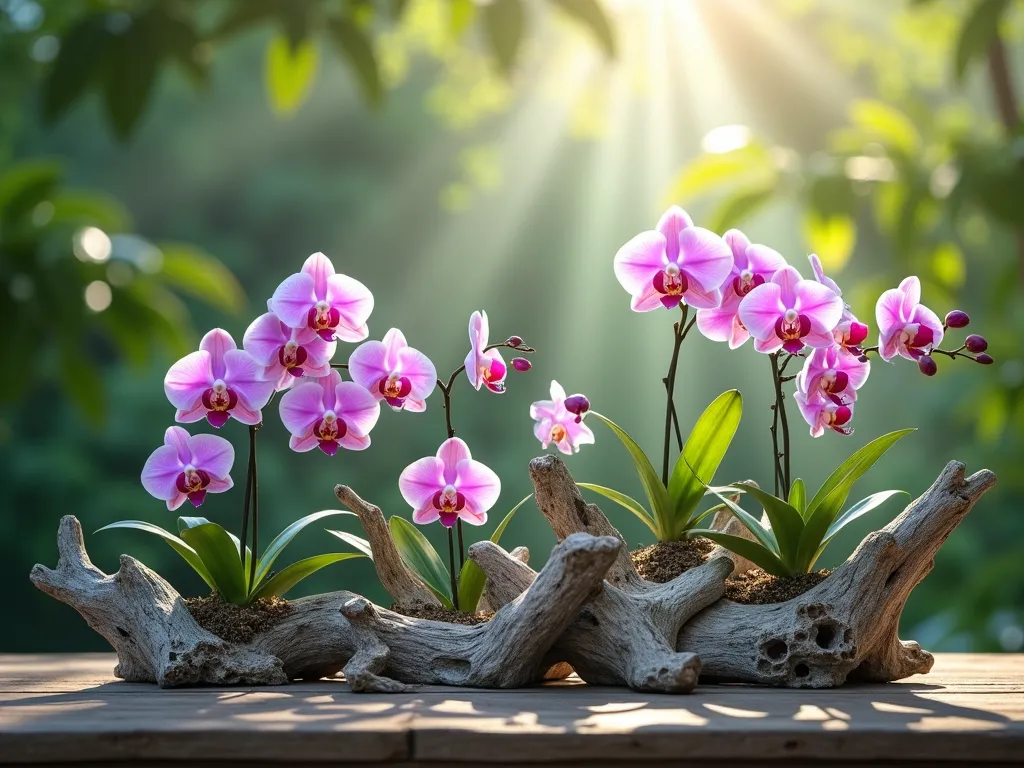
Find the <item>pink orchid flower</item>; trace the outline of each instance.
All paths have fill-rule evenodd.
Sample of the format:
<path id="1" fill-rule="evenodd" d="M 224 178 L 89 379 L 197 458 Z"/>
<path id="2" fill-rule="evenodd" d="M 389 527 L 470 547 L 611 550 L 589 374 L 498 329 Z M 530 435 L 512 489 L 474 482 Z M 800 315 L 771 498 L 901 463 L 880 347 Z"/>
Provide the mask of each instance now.
<path id="1" fill-rule="evenodd" d="M 920 303 L 921 287 L 919 279 L 915 276 L 904 278 L 897 289 L 889 289 L 880 296 L 876 305 L 876 320 L 880 331 L 879 347 L 880 355 L 884 361 L 891 361 L 897 354 L 907 359 L 916 361 L 941 343 L 944 333 L 942 323 L 934 312 Z"/>
<path id="2" fill-rule="evenodd" d="M 733 254 L 733 268 L 722 290 L 723 297 L 720 306 L 710 309 L 700 309 L 697 313 L 697 328 L 706 337 L 713 341 L 728 342 L 730 349 L 736 349 L 746 342 L 750 335 L 738 316 L 739 306 L 743 297 L 756 287 L 770 281 L 777 271 L 786 266 L 785 259 L 777 252 L 763 245 L 751 244 L 748 238 L 739 230 L 733 229 L 725 233 L 724 238 Z"/>
<path id="3" fill-rule="evenodd" d="M 234 461 L 234 449 L 228 441 L 216 435 L 202 434 L 191 436 L 184 428 L 173 426 L 165 430 L 164 445 L 156 449 L 147 460 L 142 471 L 141 480 L 146 491 L 156 498 L 166 501 L 168 510 L 177 510 L 187 499 L 195 507 L 200 507 L 208 493 L 224 492 L 234 486 L 229 474 Z"/>
<path id="4" fill-rule="evenodd" d="M 421 413 L 426 407 L 425 400 L 435 388 L 437 376 L 435 367 L 425 354 L 408 346 L 405 336 L 398 328 L 391 328 L 381 341 L 367 341 L 353 351 L 349 360 L 349 371 L 354 381 L 368 390 L 378 400 L 384 400 L 395 410 L 405 409 Z"/>
<path id="5" fill-rule="evenodd" d="M 754 288 L 742 299 L 739 309 L 739 319 L 755 339 L 755 350 L 769 354 L 781 349 L 795 355 L 806 346 L 818 348 L 831 346 L 834 342 L 832 332 L 842 316 L 842 299 L 827 287 L 812 280 L 804 280 L 794 267 L 784 267 L 773 276 L 771 281 Z"/>
<path id="6" fill-rule="evenodd" d="M 211 425 L 220 428 L 231 416 L 243 424 L 256 425 L 262 421 L 261 409 L 267 404 L 274 391 L 275 383 L 264 378 L 264 366 L 259 363 L 246 351 L 238 350 L 231 336 L 220 328 L 209 331 L 202 339 L 199 350 L 188 355 L 172 365 L 164 379 L 165 394 L 172 405 L 178 409 L 175 418 L 178 422 L 189 423 L 201 420 L 205 416 Z"/>
<path id="7" fill-rule="evenodd" d="M 481 525 L 487 522 L 487 512 L 500 496 L 500 480 L 494 472 L 483 464 L 472 459 L 468 446 L 460 438 L 450 438 L 441 445 L 435 456 L 422 458 L 408 466 L 400 476 L 399 487 L 403 497 L 414 510 L 413 521 L 419 524 L 428 524 L 439 519 L 444 527 L 452 528 L 459 518 L 472 525 Z"/>
<path id="8" fill-rule="evenodd" d="M 487 350 L 489 334 L 489 324 L 486 312 L 476 310 L 471 316 L 469 324 L 469 334 L 471 349 L 465 360 L 465 368 L 467 376 L 476 390 L 480 389 L 482 385 L 487 387 L 490 391 L 500 394 L 505 392 L 505 380 L 507 373 L 507 367 L 498 349 Z"/>
<path id="9" fill-rule="evenodd" d="M 863 361 L 857 356 L 840 347 L 835 346 L 827 348 L 816 349 L 808 356 L 801 371 L 797 374 L 796 385 L 799 391 L 810 397 L 816 395 L 820 398 L 828 399 L 838 405 L 848 404 L 856 399 L 856 391 L 861 388 L 866 381 L 870 372 L 870 363 Z"/>
<path id="10" fill-rule="evenodd" d="M 304 452 L 318 447 L 327 455 L 334 456 L 340 446 L 350 450 L 363 450 L 370 446 L 369 433 L 377 422 L 380 411 L 379 403 L 371 393 L 357 383 L 342 381 L 338 371 L 332 369 L 328 376 L 299 383 L 282 397 L 279 410 L 282 421 L 291 434 L 289 445 L 293 451 Z"/>
<path id="11" fill-rule="evenodd" d="M 336 338 L 351 342 L 360 341 L 368 337 L 367 320 L 374 306 L 374 297 L 364 284 L 346 275 L 336 274 L 332 262 L 323 254 L 318 252 L 308 257 L 300 272 L 287 277 L 275 291 L 270 301 L 270 309 L 287 325 L 294 328 L 309 327 L 328 343 Z"/>
<path id="12" fill-rule="evenodd" d="M 838 404 L 830 399 L 824 398 L 816 394 L 808 395 L 798 390 L 794 396 L 802 416 L 810 426 L 810 435 L 815 438 L 823 435 L 827 428 L 844 435 L 850 435 L 853 431 L 849 424 L 852 418 L 854 405 L 853 401 L 843 404 Z"/>
<path id="13" fill-rule="evenodd" d="M 275 382 L 275 390 L 280 391 L 287 389 L 304 377 L 317 378 L 325 376 L 330 372 L 330 361 L 336 350 L 337 342 L 326 342 L 310 328 L 290 328 L 273 313 L 269 312 L 257 318 L 246 331 L 243 338 L 243 347 L 258 363 L 264 366 L 264 375 L 267 380 Z"/>
<path id="14" fill-rule="evenodd" d="M 850 310 L 850 306 L 844 303 L 842 316 L 839 323 L 833 331 L 833 337 L 836 344 L 859 357 L 862 353 L 860 346 L 866 339 L 869 333 L 869 327 L 865 324 L 860 322 Z M 809 259 L 816 281 L 829 288 L 838 296 L 842 297 L 842 292 L 837 283 L 825 274 L 819 257 L 815 254 L 809 254 Z"/>
<path id="15" fill-rule="evenodd" d="M 566 406 L 566 394 L 564 388 L 556 381 L 552 381 L 550 387 L 551 399 L 534 402 L 530 407 L 530 417 L 536 421 L 534 433 L 545 450 L 553 442 L 562 453 L 569 455 L 579 451 L 580 446 L 584 444 L 593 444 L 595 440 L 593 432 L 582 421 L 582 417 L 571 412 Z"/>
<path id="16" fill-rule="evenodd" d="M 724 240 L 709 230 L 694 226 L 689 216 L 680 208 L 673 206 L 661 218 L 655 230 L 641 233 L 622 246 L 614 258 L 614 272 L 622 287 L 632 295 L 631 308 L 640 313 L 663 307 L 671 309 L 683 302 L 696 308 L 709 309 L 719 306 L 722 298 L 720 289 L 733 268 L 732 252 Z"/>

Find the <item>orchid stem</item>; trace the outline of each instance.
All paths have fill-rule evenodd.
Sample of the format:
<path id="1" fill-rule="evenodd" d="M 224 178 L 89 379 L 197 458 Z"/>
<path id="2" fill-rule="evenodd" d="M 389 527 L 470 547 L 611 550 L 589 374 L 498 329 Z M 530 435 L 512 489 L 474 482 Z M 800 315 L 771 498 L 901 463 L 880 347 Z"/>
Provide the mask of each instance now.
<path id="1" fill-rule="evenodd" d="M 259 517 L 258 476 L 256 442 L 256 434 L 262 426 L 262 423 L 250 427 L 250 463 L 252 475 L 252 483 L 253 539 L 249 578 L 250 589 L 255 589 L 255 582 L 256 566 L 259 553 Z"/>
<path id="2" fill-rule="evenodd" d="M 459 559 L 460 573 L 465 564 L 465 551 L 463 537 L 463 532 L 462 519 L 458 517 L 456 525 L 459 550 Z"/>
<path id="3" fill-rule="evenodd" d="M 669 467 L 671 440 L 674 420 L 676 425 L 676 436 L 682 451 L 682 439 L 679 431 L 674 402 L 674 389 L 681 345 L 693 323 L 687 324 L 689 306 L 682 304 L 682 318 L 674 324 L 674 345 L 668 373 L 664 380 L 666 388 L 667 397 L 663 451 L 663 461 L 662 482 L 667 488 L 669 477 Z"/>
<path id="4" fill-rule="evenodd" d="M 780 368 L 779 363 L 780 352 L 776 352 L 769 355 L 771 361 L 775 396 L 774 414 L 772 432 L 776 472 L 775 493 L 776 497 L 788 500 L 791 481 L 789 428 L 785 406 L 784 393 L 782 388 L 783 378 L 782 374 L 793 355 L 789 355 Z M 780 451 L 778 441 L 778 433 L 776 427 L 777 423 L 781 423 L 782 431 L 782 446 Z"/>
<path id="5" fill-rule="evenodd" d="M 245 492 L 243 506 L 243 516 L 240 539 L 239 550 L 239 555 L 243 570 L 243 573 L 246 565 L 245 551 L 248 535 L 250 504 L 252 492 L 253 470 L 252 457 L 254 453 L 255 443 L 255 430 L 253 426 L 250 426 L 250 451 L 247 469 Z M 250 591 L 252 587 L 250 584 Z"/>
<path id="6" fill-rule="evenodd" d="M 349 366 L 347 363 L 331 363 L 330 366 L 331 368 L 338 369 L 348 370 Z"/>
<path id="7" fill-rule="evenodd" d="M 447 528 L 448 536 L 449 559 L 450 581 L 452 596 L 452 601 L 454 609 L 458 612 L 459 608 L 458 587 L 455 566 L 453 532 L 451 527 Z"/>

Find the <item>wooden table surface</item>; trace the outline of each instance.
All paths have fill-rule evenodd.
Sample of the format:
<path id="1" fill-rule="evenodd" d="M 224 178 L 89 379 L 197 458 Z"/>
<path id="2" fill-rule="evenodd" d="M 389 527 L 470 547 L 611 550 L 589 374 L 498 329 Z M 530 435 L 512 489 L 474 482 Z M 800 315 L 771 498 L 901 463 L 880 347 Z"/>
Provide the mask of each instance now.
<path id="1" fill-rule="evenodd" d="M 675 696 L 639 693 L 624 689 L 586 686 L 575 679 L 543 687 L 506 691 L 429 687 L 402 695 L 352 694 L 343 681 L 328 680 L 274 688 L 218 688 L 167 690 L 113 679 L 113 654 L 74 655 L 0 655 L 0 764 L 69 765 L 87 761 L 139 765 L 216 765 L 295 766 L 306 762 L 422 765 L 485 764 L 489 766 L 553 764 L 608 765 L 754 765 L 775 762 L 902 764 L 911 761 L 968 765 L 984 761 L 1024 764 L 1024 655 L 939 655 L 932 674 L 893 684 L 849 686 L 831 691 L 784 690 L 737 686 L 700 686 L 693 695 Z"/>

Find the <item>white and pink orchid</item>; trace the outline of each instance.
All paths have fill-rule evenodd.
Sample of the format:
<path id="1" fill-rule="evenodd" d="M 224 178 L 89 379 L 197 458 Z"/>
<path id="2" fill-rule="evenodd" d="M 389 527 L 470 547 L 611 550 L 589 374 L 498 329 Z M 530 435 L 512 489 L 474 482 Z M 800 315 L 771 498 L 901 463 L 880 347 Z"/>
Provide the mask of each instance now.
<path id="1" fill-rule="evenodd" d="M 823 435 L 826 429 L 830 429 L 841 434 L 848 435 L 852 434 L 852 428 L 848 425 L 853 415 L 854 402 L 839 404 L 830 399 L 822 397 L 816 394 L 808 395 L 798 390 L 794 396 L 802 416 L 810 426 L 810 435 L 815 438 Z"/>
<path id="2" fill-rule="evenodd" d="M 184 428 L 173 426 L 165 430 L 164 445 L 156 449 L 147 460 L 142 471 L 141 479 L 145 490 L 158 499 L 166 501 L 168 510 L 176 510 L 187 500 L 195 507 L 200 507 L 207 494 L 226 491 L 234 485 L 229 475 L 234 459 L 234 449 L 228 441 L 216 435 L 202 434 L 191 436 Z"/>
<path id="3" fill-rule="evenodd" d="M 489 324 L 486 311 L 474 311 L 471 316 L 469 326 L 470 351 L 465 360 L 465 370 L 471 384 L 478 390 L 483 386 L 497 394 L 504 393 L 507 367 L 498 349 L 487 349 L 489 337 Z"/>
<path id="4" fill-rule="evenodd" d="M 718 307 L 697 310 L 697 328 L 706 337 L 713 341 L 728 342 L 730 349 L 736 349 L 746 342 L 750 335 L 737 314 L 742 298 L 756 287 L 770 281 L 777 271 L 786 266 L 786 260 L 776 251 L 760 244 L 751 244 L 748 238 L 739 230 L 733 229 L 725 233 L 724 238 L 733 255 L 733 268 L 722 290 L 722 301 Z"/>
<path id="5" fill-rule="evenodd" d="M 244 424 L 255 425 L 262 421 L 261 409 L 267 404 L 274 391 L 275 382 L 266 380 L 263 366 L 246 351 L 238 350 L 231 336 L 219 327 L 210 331 L 202 339 L 199 350 L 188 355 L 171 366 L 164 379 L 164 390 L 168 399 L 177 410 L 175 420 L 182 423 L 196 422 L 206 417 L 210 424 L 219 428 L 232 417 Z"/>
<path id="6" fill-rule="evenodd" d="M 367 320 L 373 310 L 374 298 L 368 288 L 360 282 L 346 275 L 336 273 L 332 263 L 324 254 L 317 252 L 308 258 L 299 273 L 292 274 L 279 285 L 270 301 L 270 309 L 288 326 L 294 328 L 308 327 L 329 343 L 337 338 L 351 342 L 363 341 L 368 335 Z"/>
<path id="7" fill-rule="evenodd" d="M 888 361 L 899 355 L 907 359 L 916 361 L 941 343 L 944 333 L 943 324 L 934 312 L 920 303 L 921 295 L 921 283 L 915 275 L 904 279 L 897 288 L 887 290 L 880 296 L 876 305 L 876 319 L 879 330 L 879 353 L 883 360 Z"/>
<path id="8" fill-rule="evenodd" d="M 738 312 L 740 320 L 755 339 L 755 349 L 760 352 L 771 353 L 783 349 L 791 354 L 799 353 L 805 346 L 817 348 L 830 347 L 834 342 L 832 332 L 840 320 L 843 309 L 842 299 L 826 286 L 812 280 L 804 280 L 796 269 L 787 266 L 779 270 L 770 281 L 753 288 L 742 300 Z"/>
<path id="9" fill-rule="evenodd" d="M 848 404 L 856 399 L 856 391 L 862 387 L 870 374 L 870 363 L 838 346 L 833 346 L 828 348 L 814 349 L 807 358 L 802 369 L 797 375 L 795 382 L 798 390 L 810 398 L 816 397 L 830 400 L 838 405 Z"/>
<path id="10" fill-rule="evenodd" d="M 330 372 L 330 361 L 336 351 L 337 343 L 325 341 L 309 327 L 290 328 L 272 312 L 267 312 L 253 321 L 243 336 L 243 348 L 259 363 L 264 366 L 264 377 L 273 382 L 276 390 L 281 391 L 287 389 L 304 377 L 317 378 L 325 376 Z"/>
<path id="11" fill-rule="evenodd" d="M 699 310 L 718 307 L 722 300 L 721 289 L 733 269 L 733 255 L 724 239 L 709 230 L 695 226 L 686 212 L 673 205 L 661 218 L 655 230 L 640 233 L 620 248 L 614 259 L 614 273 L 623 288 L 632 295 L 631 308 L 636 312 L 646 312 L 662 307 L 673 309 L 683 302 Z"/>
<path id="12" fill-rule="evenodd" d="M 291 435 L 289 446 L 296 452 L 306 452 L 318 446 L 325 454 L 333 456 L 340 446 L 350 450 L 365 450 L 370 444 L 369 434 L 379 418 L 380 409 L 378 400 L 368 391 L 357 383 L 342 381 L 339 371 L 332 369 L 327 376 L 302 382 L 284 394 L 280 404 L 280 417 Z"/>
<path id="13" fill-rule="evenodd" d="M 453 437 L 444 442 L 435 455 L 418 460 L 407 467 L 400 476 L 399 487 L 403 497 L 413 509 L 413 521 L 419 524 L 427 524 L 439 520 L 446 527 L 451 528 L 460 519 L 471 525 L 483 525 L 487 520 L 487 512 L 496 502 L 500 494 L 500 479 L 493 471 L 480 462 L 473 460 L 469 448 L 463 440 Z"/>
<path id="14" fill-rule="evenodd" d="M 563 453 L 569 455 L 579 451 L 580 446 L 584 444 L 593 444 L 595 440 L 593 432 L 582 422 L 584 411 L 581 415 L 570 411 L 566 404 L 567 397 L 564 389 L 558 382 L 553 380 L 550 386 L 550 400 L 535 401 L 530 407 L 530 417 L 537 422 L 534 428 L 534 434 L 546 450 L 552 442 Z M 581 398 L 581 394 L 572 397 Z"/>
<path id="15" fill-rule="evenodd" d="M 437 377 L 435 366 L 425 354 L 409 346 L 403 333 L 398 328 L 391 328 L 381 341 L 367 341 L 353 351 L 349 360 L 349 371 L 354 381 L 368 390 L 376 399 L 385 401 L 395 410 L 423 411 L 426 407 L 425 400 L 433 391 L 436 385 Z"/>

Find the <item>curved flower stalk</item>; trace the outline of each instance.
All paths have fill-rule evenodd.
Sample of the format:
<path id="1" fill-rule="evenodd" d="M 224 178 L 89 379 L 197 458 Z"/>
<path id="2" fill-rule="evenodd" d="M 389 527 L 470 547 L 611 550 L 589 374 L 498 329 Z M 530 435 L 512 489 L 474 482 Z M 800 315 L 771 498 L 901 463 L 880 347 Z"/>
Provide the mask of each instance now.
<path id="1" fill-rule="evenodd" d="M 378 400 L 383 400 L 395 410 L 422 412 L 426 407 L 425 399 L 434 391 L 437 384 L 436 368 L 426 355 L 409 346 L 403 333 L 398 328 L 391 328 L 381 341 L 366 341 L 352 352 L 348 365 L 353 380 L 366 389 Z"/>
<path id="2" fill-rule="evenodd" d="M 553 380 L 550 387 L 550 400 L 535 401 L 530 407 L 530 417 L 536 421 L 534 433 L 544 449 L 553 443 L 562 453 L 569 455 L 579 451 L 581 445 L 594 443 L 594 433 L 582 422 L 584 416 L 589 410 L 589 400 L 580 393 L 567 398 L 564 388 L 558 382 Z"/>

